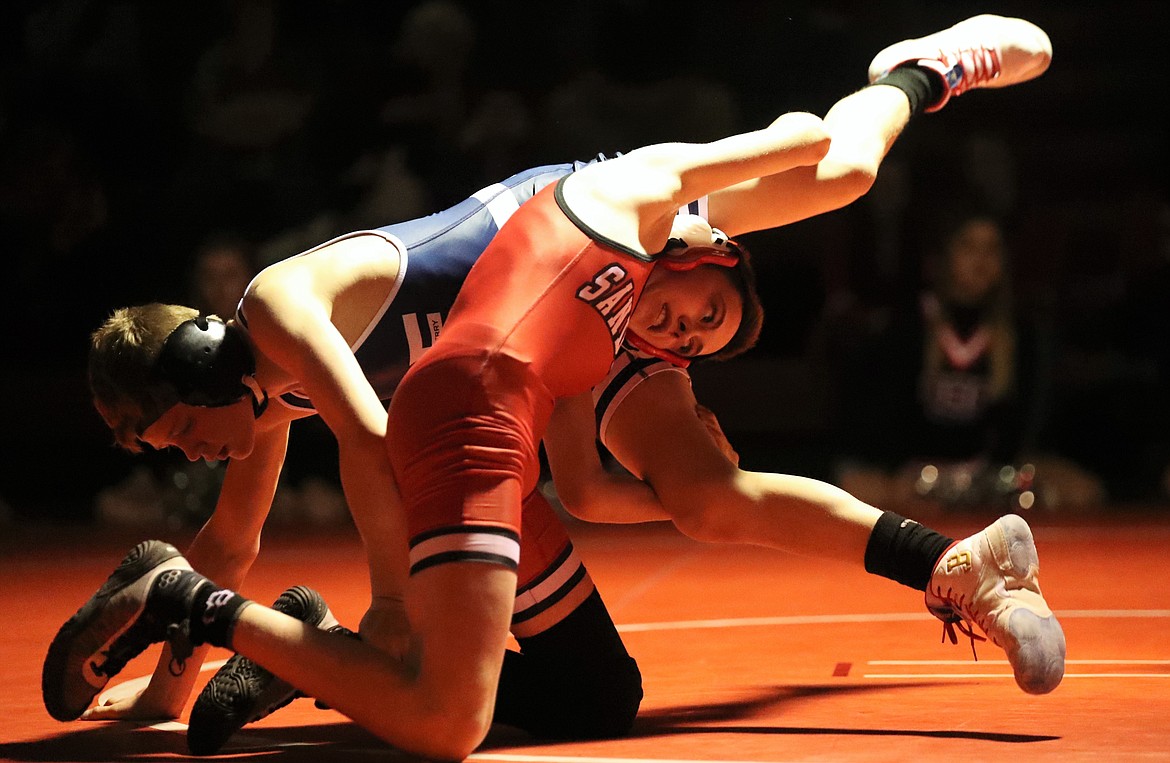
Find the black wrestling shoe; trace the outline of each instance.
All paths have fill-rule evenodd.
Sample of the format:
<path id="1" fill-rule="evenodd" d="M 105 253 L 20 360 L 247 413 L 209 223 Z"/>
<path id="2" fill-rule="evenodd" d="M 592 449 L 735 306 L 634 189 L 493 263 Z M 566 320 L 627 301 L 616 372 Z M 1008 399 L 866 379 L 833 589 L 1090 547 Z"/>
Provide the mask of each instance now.
<path id="1" fill-rule="evenodd" d="M 127 663 L 153 643 L 169 640 L 180 673 L 183 661 L 191 654 L 192 645 L 188 637 L 188 622 L 195 592 L 210 581 L 191 570 L 190 565 L 176 548 L 162 541 L 143 541 L 129 552 L 101 587 L 60 629 L 51 643 L 42 670 L 42 694 L 45 707 L 53 718 L 62 721 L 76 720 L 89 706 L 94 698 Z"/>
<path id="2" fill-rule="evenodd" d="M 193 707 L 189 721 L 187 736 L 188 748 L 193 755 L 214 755 L 242 726 L 263 718 L 297 698 L 305 695 L 251 660 L 237 654 L 228 660 L 202 690 Z M 273 609 L 325 630 L 342 629 L 318 592 L 303 586 L 296 586 L 283 592 L 273 605 Z"/>

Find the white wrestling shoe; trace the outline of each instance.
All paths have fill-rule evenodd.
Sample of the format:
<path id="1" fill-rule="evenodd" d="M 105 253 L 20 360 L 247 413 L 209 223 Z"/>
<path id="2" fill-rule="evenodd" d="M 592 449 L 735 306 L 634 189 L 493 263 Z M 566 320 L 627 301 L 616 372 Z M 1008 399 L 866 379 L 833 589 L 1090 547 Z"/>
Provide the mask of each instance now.
<path id="1" fill-rule="evenodd" d="M 973 638 L 978 638 L 963 621 L 977 624 L 991 641 L 1005 650 L 1019 687 L 1030 694 L 1047 694 L 1058 686 L 1064 675 L 1066 643 L 1061 627 L 1042 596 L 1038 582 L 1038 556 L 1030 528 L 1021 517 L 1007 514 L 982 531 L 955 543 L 939 559 L 926 590 L 926 604 L 929 610 L 944 623 L 944 635 L 956 642 L 954 627 Z"/>
<path id="2" fill-rule="evenodd" d="M 1026 20 L 987 14 L 970 18 L 942 31 L 920 38 L 909 39 L 893 44 L 877 54 L 869 66 L 868 76 L 871 83 L 900 65 L 910 62 L 941 74 L 947 91 L 940 100 L 925 111 L 932 112 L 940 109 L 953 97 L 975 88 L 1001 88 L 1031 80 L 1045 72 L 1051 62 L 1052 47 L 1048 36 L 1042 29 Z"/>

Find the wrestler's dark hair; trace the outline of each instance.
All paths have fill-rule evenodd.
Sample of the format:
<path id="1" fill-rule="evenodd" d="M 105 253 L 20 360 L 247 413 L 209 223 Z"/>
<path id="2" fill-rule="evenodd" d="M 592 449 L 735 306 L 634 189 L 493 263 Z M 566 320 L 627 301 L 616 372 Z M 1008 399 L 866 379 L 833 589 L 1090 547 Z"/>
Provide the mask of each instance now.
<path id="1" fill-rule="evenodd" d="M 736 243 L 735 250 L 740 259 L 734 267 L 728 268 L 716 265 L 708 265 L 704 267 L 715 267 L 727 277 L 740 295 L 742 303 L 742 316 L 739 327 L 729 342 L 717 352 L 702 356 L 702 360 L 726 360 L 746 352 L 758 343 L 764 320 L 764 311 L 756 287 L 756 274 L 751 262 L 751 256 L 747 249 Z"/>

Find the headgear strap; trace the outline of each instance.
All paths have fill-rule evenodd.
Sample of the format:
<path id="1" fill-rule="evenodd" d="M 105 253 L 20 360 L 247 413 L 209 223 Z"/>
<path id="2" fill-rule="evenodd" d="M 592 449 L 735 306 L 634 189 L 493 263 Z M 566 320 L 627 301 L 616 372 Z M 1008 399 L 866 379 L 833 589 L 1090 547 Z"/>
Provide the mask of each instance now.
<path id="1" fill-rule="evenodd" d="M 655 261 L 657 265 L 669 270 L 681 272 L 692 270 L 700 266 L 708 264 L 731 268 L 736 267 L 741 262 L 742 250 L 737 243 L 724 237 L 719 229 L 712 229 L 714 236 L 713 244 L 691 246 L 681 239 L 675 238 L 669 239 L 664 252 L 679 248 L 684 250 L 677 254 L 664 254 Z"/>
<path id="2" fill-rule="evenodd" d="M 627 330 L 625 337 L 625 342 L 641 353 L 653 356 L 684 369 L 690 365 L 692 359 L 662 348 L 654 346 L 633 331 Z"/>

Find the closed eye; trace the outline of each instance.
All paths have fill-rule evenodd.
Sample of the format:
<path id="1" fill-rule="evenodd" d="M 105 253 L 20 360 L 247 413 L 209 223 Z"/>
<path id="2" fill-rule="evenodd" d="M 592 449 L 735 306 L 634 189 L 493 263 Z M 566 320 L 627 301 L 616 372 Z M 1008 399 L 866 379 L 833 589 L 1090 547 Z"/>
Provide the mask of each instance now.
<path id="1" fill-rule="evenodd" d="M 723 322 L 725 312 L 719 304 L 713 303 L 710 310 L 700 319 L 703 323 L 713 328 L 720 326 Z"/>
<path id="2" fill-rule="evenodd" d="M 654 322 L 648 327 L 652 330 L 662 330 L 665 326 L 668 319 L 668 313 L 666 304 L 664 303 L 659 313 L 656 317 Z"/>

